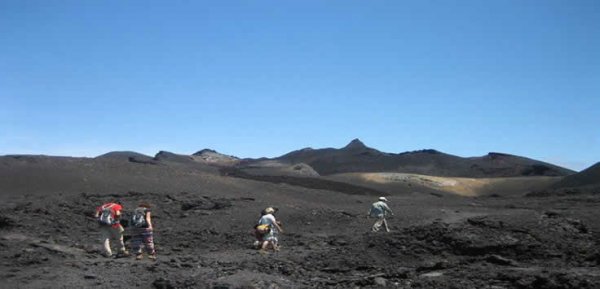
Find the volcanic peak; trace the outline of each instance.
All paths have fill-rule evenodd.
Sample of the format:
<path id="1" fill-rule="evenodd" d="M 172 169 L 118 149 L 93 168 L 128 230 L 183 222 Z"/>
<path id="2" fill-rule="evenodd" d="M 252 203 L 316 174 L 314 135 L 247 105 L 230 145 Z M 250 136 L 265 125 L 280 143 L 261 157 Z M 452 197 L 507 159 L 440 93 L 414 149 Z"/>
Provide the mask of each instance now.
<path id="1" fill-rule="evenodd" d="M 364 143 L 357 138 L 354 138 L 349 144 L 344 147 L 344 149 L 366 149 L 367 147 Z"/>
<path id="2" fill-rule="evenodd" d="M 219 153 L 215 150 L 206 148 L 207 149 L 203 149 L 193 154 L 193 155 L 198 156 L 208 153 L 212 153 L 214 154 Z"/>

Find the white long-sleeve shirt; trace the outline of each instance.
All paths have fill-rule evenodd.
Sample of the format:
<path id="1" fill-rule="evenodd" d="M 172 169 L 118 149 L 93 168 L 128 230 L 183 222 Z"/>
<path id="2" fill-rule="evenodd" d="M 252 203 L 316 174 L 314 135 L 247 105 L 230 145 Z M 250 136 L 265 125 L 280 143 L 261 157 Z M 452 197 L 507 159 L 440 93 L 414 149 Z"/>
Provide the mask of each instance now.
<path id="1" fill-rule="evenodd" d="M 381 201 L 376 201 L 378 202 L 373 203 L 369 212 L 370 217 L 375 217 L 379 218 L 384 217 L 389 214 L 393 214 L 392 210 L 391 210 L 385 202 Z"/>
<path id="2" fill-rule="evenodd" d="M 277 226 L 275 225 L 276 221 L 275 217 L 271 214 L 262 215 L 258 222 L 258 224 L 269 224 L 273 231 L 277 231 Z"/>

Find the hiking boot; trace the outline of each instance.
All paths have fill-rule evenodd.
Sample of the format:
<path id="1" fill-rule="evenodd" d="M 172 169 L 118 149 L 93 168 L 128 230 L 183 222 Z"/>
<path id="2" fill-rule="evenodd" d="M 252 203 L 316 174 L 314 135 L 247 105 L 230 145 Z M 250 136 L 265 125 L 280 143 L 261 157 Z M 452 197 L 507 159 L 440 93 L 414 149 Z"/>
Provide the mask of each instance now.
<path id="1" fill-rule="evenodd" d="M 139 254 L 137 255 L 136 255 L 135 259 L 138 260 L 142 260 L 143 258 L 143 254 Z"/>
<path id="2" fill-rule="evenodd" d="M 153 261 L 156 261 L 157 260 L 157 256 L 154 254 L 150 255 L 149 254 L 148 258 Z"/>
<path id="3" fill-rule="evenodd" d="M 116 258 L 120 258 L 129 257 L 131 254 L 127 251 L 122 251 L 124 252 L 119 252 L 116 257 Z"/>

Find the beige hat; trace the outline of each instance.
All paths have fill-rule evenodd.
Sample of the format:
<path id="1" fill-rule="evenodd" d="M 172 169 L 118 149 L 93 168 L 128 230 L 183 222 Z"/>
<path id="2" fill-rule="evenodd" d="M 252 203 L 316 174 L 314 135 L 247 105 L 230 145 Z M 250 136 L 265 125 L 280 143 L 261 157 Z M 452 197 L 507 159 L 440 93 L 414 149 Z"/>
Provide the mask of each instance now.
<path id="1" fill-rule="evenodd" d="M 274 208 L 270 207 L 269 207 L 265 209 L 265 213 L 269 214 L 273 214 L 275 212 Z"/>
<path id="2" fill-rule="evenodd" d="M 379 201 L 388 202 L 388 201 L 385 197 L 381 197 L 380 196 Z"/>

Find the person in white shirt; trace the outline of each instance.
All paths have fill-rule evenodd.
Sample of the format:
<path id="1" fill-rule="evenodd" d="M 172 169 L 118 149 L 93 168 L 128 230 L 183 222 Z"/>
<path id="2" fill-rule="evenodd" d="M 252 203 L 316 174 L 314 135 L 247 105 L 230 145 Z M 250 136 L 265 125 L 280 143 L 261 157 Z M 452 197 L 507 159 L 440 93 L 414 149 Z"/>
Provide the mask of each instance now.
<path id="1" fill-rule="evenodd" d="M 372 217 L 377 219 L 375 223 L 373 224 L 372 229 L 373 232 L 377 232 L 381 229 L 382 225 L 385 227 L 386 232 L 390 232 L 387 222 L 385 218 L 388 214 L 393 216 L 393 212 L 387 205 L 388 200 L 384 197 L 380 197 L 378 201 L 372 204 L 371 208 L 368 214 L 368 217 Z"/>
<path id="2" fill-rule="evenodd" d="M 270 226 L 271 230 L 262 237 L 263 242 L 260 250 L 266 251 L 270 245 L 275 251 L 279 250 L 277 235 L 279 233 L 283 233 L 282 229 L 279 222 L 278 222 L 273 214 L 277 211 L 271 207 L 269 207 L 264 210 L 262 215 L 258 222 L 259 225 L 263 225 L 266 224 Z"/>

